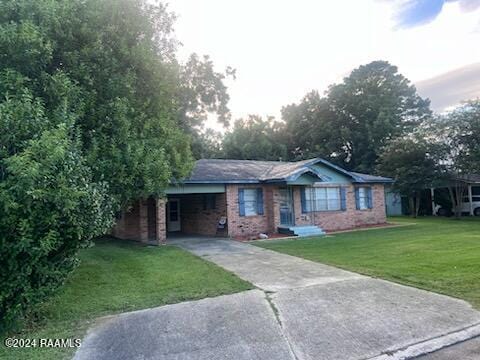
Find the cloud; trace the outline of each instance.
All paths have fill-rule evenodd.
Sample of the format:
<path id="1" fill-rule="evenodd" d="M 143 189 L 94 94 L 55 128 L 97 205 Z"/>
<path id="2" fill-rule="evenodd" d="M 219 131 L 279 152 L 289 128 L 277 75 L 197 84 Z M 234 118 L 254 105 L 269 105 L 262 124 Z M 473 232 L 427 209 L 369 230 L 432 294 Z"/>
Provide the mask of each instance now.
<path id="1" fill-rule="evenodd" d="M 480 0 L 394 0 L 395 11 L 394 20 L 398 28 L 408 28 L 422 25 L 433 21 L 441 12 L 445 3 L 458 3 L 461 10 L 467 12 L 477 10 L 480 6 Z"/>
<path id="2" fill-rule="evenodd" d="M 458 105 L 463 101 L 480 97 L 480 63 L 475 63 L 439 75 L 432 78 L 417 82 L 416 85 L 418 92 L 421 96 L 430 98 L 432 109 L 438 112 L 443 111 L 450 107 Z"/>

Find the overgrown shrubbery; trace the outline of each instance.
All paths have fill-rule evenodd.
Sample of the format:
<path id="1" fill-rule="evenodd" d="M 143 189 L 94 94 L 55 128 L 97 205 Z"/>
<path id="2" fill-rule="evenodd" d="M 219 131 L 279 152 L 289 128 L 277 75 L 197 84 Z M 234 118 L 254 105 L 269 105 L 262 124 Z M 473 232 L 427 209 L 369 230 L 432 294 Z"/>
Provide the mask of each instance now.
<path id="1" fill-rule="evenodd" d="M 2 162 L 3 180 L 0 184 L 0 261 L 2 267 L 0 274 L 0 312 L 3 318 L 3 327 L 7 327 L 30 306 L 45 298 L 60 285 L 76 264 L 76 253 L 79 248 L 87 245 L 93 236 L 102 234 L 111 224 L 111 207 L 104 184 L 96 184 L 92 182 L 91 171 L 85 166 L 77 145 L 70 139 L 65 124 L 55 129 L 46 131 L 37 139 L 29 141 L 25 148 Z"/>
<path id="2" fill-rule="evenodd" d="M 80 247 L 87 246 L 92 238 L 109 230 L 115 213 L 135 199 L 160 194 L 173 178 L 179 179 L 187 175 L 193 163 L 190 140 L 198 132 L 209 113 L 216 112 L 224 124 L 228 122 L 227 94 L 223 80 L 226 75 L 214 71 L 211 59 L 192 55 L 184 66 L 176 60 L 177 41 L 173 35 L 174 16 L 164 4 L 140 0 L 8 0 L 0 3 L 0 329 L 4 329 L 36 303 L 43 300 L 63 282 L 76 263 L 76 253 Z"/>
<path id="3" fill-rule="evenodd" d="M 0 2 L 0 326 L 3 330 L 37 302 L 44 299 L 63 282 L 76 263 L 75 253 L 94 237 L 107 231 L 112 224 L 113 215 L 133 199 L 161 193 L 173 178 L 179 179 L 187 175 L 193 164 L 189 139 L 199 128 L 209 112 L 217 112 L 225 123 L 228 119 L 227 96 L 222 74 L 215 72 L 209 59 L 192 56 L 186 67 L 176 61 L 177 40 L 172 36 L 175 16 L 163 4 L 140 0 L 8 0 Z"/>

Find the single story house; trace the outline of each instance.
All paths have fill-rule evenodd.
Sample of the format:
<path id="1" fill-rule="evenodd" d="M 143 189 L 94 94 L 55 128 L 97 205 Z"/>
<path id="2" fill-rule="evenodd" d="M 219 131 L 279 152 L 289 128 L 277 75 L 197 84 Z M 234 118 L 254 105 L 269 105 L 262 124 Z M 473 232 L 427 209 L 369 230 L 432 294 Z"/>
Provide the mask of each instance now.
<path id="1" fill-rule="evenodd" d="M 281 233 L 296 235 L 306 235 L 321 234 L 325 231 L 343 230 L 386 222 L 384 185 L 393 182 L 388 178 L 357 173 L 348 171 L 320 158 L 294 162 L 238 160 L 203 159 L 196 162 L 190 177 L 177 184 L 173 184 L 167 189 L 163 198 L 149 198 L 138 201 L 127 211 L 122 213 L 113 231 L 113 235 L 119 238 L 139 240 L 148 243 L 164 243 L 169 237 L 179 233 L 215 236 L 220 235 L 243 239 L 257 238 L 262 233 L 270 234 Z"/>

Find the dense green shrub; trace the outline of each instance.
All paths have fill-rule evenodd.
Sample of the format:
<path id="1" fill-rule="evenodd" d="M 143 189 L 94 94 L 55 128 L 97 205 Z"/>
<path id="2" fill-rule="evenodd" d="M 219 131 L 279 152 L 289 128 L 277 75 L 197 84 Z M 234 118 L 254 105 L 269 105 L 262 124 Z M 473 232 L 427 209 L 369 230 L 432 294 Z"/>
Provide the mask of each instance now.
<path id="1" fill-rule="evenodd" d="M 191 56 L 185 65 L 175 59 L 178 43 L 173 33 L 174 16 L 163 3 L 144 0 L 0 0 L 0 315 L 0 328 L 43 299 L 62 283 L 75 264 L 75 253 L 79 247 L 87 245 L 91 238 L 108 230 L 115 213 L 128 206 L 137 198 L 161 194 L 172 179 L 180 179 L 188 175 L 193 163 L 190 141 L 202 126 L 209 113 L 216 113 L 223 124 L 228 122 L 227 94 L 223 80 L 226 75 L 214 71 L 212 61 L 207 57 Z M 230 68 L 227 73 L 235 75 Z"/>
<path id="2" fill-rule="evenodd" d="M 104 185 L 92 183 L 90 171 L 84 164 L 77 145 L 69 137 L 66 125 L 62 125 L 57 129 L 46 131 L 37 139 L 29 141 L 23 150 L 3 161 L 4 178 L 0 185 L 0 261 L 2 267 L 0 274 L 0 312 L 3 318 L 3 327 L 11 325 L 12 321 L 32 305 L 43 299 L 59 286 L 76 264 L 76 252 L 80 247 L 88 245 L 92 236 L 102 234 L 111 224 L 111 208 Z"/>

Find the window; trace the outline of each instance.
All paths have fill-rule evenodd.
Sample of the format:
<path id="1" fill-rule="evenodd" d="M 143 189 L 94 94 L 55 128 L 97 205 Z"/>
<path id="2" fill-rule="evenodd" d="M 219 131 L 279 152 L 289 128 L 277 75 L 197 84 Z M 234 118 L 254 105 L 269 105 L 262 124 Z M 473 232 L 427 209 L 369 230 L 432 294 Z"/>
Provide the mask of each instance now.
<path id="1" fill-rule="evenodd" d="M 239 212 L 240 216 L 246 216 L 263 215 L 263 192 L 261 188 L 254 188 L 252 189 L 239 189 L 239 195 L 238 193 L 239 201 Z"/>
<path id="2" fill-rule="evenodd" d="M 359 187 L 355 189 L 356 201 L 356 206 L 357 210 L 362 210 L 371 209 L 372 207 L 372 194 L 371 187 Z"/>
<path id="3" fill-rule="evenodd" d="M 206 210 L 214 210 L 216 207 L 216 195 L 214 194 L 205 194 L 203 197 L 203 209 Z"/>
<path id="4" fill-rule="evenodd" d="M 306 188 L 304 191 L 305 197 L 305 201 L 304 212 L 321 211 L 336 211 L 344 209 L 342 198 L 344 198 L 344 191 L 341 191 L 341 187 L 314 187 L 312 188 Z"/>

